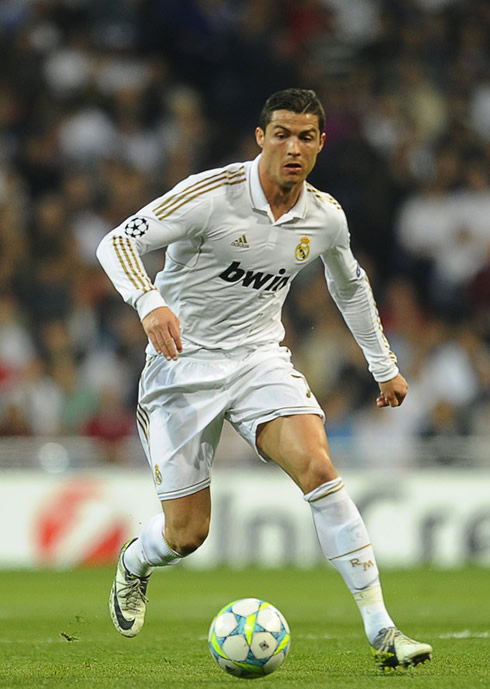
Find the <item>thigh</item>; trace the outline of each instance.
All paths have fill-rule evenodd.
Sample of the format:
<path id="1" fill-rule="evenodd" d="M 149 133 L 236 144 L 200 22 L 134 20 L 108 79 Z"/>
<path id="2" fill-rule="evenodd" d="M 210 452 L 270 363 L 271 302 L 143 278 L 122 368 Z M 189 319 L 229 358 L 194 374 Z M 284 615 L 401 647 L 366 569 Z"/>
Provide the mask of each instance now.
<path id="1" fill-rule="evenodd" d="M 328 442 L 322 419 L 318 415 L 296 415 L 280 417 L 260 425 L 257 430 L 257 445 L 261 452 L 266 455 L 288 473 L 305 494 L 326 482 L 332 480 L 338 476 L 330 457 Z"/>
<path id="2" fill-rule="evenodd" d="M 232 405 L 226 417 L 238 432 L 256 451 L 263 460 L 267 461 L 270 457 L 256 442 L 257 428 L 267 422 L 283 417 L 315 415 L 323 428 L 324 413 L 312 392 L 304 376 L 292 366 L 289 350 L 284 347 L 275 346 L 255 352 L 243 365 L 230 391 L 232 401 Z"/>
<path id="3" fill-rule="evenodd" d="M 226 399 L 222 389 L 218 382 L 221 373 L 208 362 L 195 362 L 183 357 L 176 361 L 167 361 L 162 355 L 147 363 L 141 378 L 137 414 L 138 430 L 142 444 L 151 467 L 157 495 L 161 501 L 178 499 L 199 492 L 210 485 L 210 471 L 222 429 Z"/>

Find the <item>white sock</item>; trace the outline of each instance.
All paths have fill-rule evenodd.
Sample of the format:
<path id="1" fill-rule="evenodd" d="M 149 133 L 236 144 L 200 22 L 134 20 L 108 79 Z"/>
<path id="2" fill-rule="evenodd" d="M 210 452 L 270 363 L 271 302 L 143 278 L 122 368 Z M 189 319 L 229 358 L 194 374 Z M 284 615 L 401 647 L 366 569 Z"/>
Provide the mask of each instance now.
<path id="1" fill-rule="evenodd" d="M 156 566 L 165 566 L 182 559 L 182 556 L 171 549 L 168 545 L 164 537 L 165 525 L 165 518 L 163 512 L 154 516 L 144 527 L 140 535 L 126 550 L 124 554 L 124 563 L 129 572 L 134 575 L 140 577 L 148 577 Z"/>
<path id="2" fill-rule="evenodd" d="M 354 598 L 357 604 L 363 620 L 365 632 L 371 644 L 381 629 L 395 626 L 385 607 L 380 583 L 363 591 L 354 594 Z"/>
<path id="3" fill-rule="evenodd" d="M 317 534 L 323 552 L 332 564 L 339 572 L 353 595 L 362 617 L 366 634 L 371 643 L 381 628 L 395 626 L 384 605 L 379 579 L 379 574 L 373 551 L 364 522 L 356 506 L 347 493 L 341 477 L 323 484 L 303 497 L 310 505 Z"/>

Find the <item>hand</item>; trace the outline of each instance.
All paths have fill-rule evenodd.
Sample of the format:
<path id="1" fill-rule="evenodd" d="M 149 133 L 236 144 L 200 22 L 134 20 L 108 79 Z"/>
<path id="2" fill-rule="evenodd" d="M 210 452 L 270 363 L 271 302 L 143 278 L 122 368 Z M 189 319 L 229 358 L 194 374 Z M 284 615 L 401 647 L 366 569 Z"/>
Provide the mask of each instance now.
<path id="1" fill-rule="evenodd" d="M 408 388 L 407 380 L 400 374 L 399 374 L 392 379 L 383 383 L 379 383 L 379 387 L 381 392 L 376 401 L 377 407 L 388 407 L 386 406 L 395 407 L 401 405 L 406 396 Z"/>
<path id="2" fill-rule="evenodd" d="M 180 333 L 180 321 L 169 307 L 158 307 L 152 311 L 143 319 L 142 324 L 145 332 L 158 353 L 164 354 L 167 360 L 178 360 L 178 352 L 182 352 L 182 345 Z"/>

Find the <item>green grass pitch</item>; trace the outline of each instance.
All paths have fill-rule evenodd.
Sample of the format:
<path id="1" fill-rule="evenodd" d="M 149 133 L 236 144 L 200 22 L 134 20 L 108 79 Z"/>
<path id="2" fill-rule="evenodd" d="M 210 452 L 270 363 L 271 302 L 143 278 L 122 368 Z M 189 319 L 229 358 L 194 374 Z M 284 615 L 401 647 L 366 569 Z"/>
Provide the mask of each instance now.
<path id="1" fill-rule="evenodd" d="M 276 605 L 288 618 L 292 635 L 291 653 L 282 667 L 274 674 L 255 681 L 256 689 L 318 689 L 402 689 L 483 689 L 490 686 L 490 571 L 476 568 L 439 572 L 431 569 L 383 573 L 384 592 L 391 614 L 405 633 L 434 645 L 434 661 L 414 669 L 381 674 L 375 667 L 361 627 L 357 609 L 336 572 L 331 567 L 308 570 L 261 570 L 257 569 L 200 571 L 177 567 L 155 573 L 148 590 L 150 599 L 144 631 L 134 639 L 123 638 L 112 628 L 107 603 L 113 572 L 111 568 L 60 572 L 0 572 L 0 689 L 75 689 L 215 689 L 239 687 L 247 681 L 230 677 L 217 667 L 208 652 L 206 638 L 210 620 L 222 606 L 233 599 L 250 596 L 261 597 Z"/>

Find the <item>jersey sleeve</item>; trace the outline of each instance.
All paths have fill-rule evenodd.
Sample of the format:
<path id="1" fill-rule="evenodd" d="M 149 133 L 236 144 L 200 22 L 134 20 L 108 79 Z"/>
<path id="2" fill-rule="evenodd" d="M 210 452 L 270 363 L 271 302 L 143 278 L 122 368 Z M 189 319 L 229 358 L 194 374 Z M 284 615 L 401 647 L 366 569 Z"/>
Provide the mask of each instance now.
<path id="1" fill-rule="evenodd" d="M 374 297 L 367 275 L 355 258 L 350 248 L 350 237 L 344 213 L 340 210 L 338 215 L 340 227 L 335 244 L 322 255 L 328 289 L 356 341 L 361 348 L 368 363 L 368 368 L 377 382 L 386 382 L 398 374 L 397 360 L 383 331 L 381 321 Z"/>
<path id="2" fill-rule="evenodd" d="M 148 275 L 141 258 L 145 253 L 165 247 L 172 243 L 183 239 L 195 237 L 202 232 L 206 221 L 206 211 L 202 203 L 180 203 L 185 196 L 185 187 L 179 189 L 182 183 L 171 191 L 148 204 L 135 214 L 126 219 L 102 239 L 96 251 L 97 258 L 123 299 L 137 310 L 141 320 L 154 309 L 166 305 L 164 298 L 153 283 Z"/>

